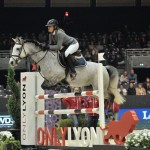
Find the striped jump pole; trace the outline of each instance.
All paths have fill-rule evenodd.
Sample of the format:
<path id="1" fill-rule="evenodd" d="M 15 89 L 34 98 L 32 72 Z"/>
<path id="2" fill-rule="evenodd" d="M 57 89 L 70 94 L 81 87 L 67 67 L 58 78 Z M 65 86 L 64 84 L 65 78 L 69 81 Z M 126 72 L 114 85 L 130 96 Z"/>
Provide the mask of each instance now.
<path id="1" fill-rule="evenodd" d="M 98 90 L 94 90 L 96 91 L 84 91 L 80 93 L 62 93 L 51 95 L 37 95 L 34 97 L 38 100 L 39 99 L 43 99 L 56 98 L 60 99 L 61 98 L 72 97 L 87 96 L 98 95 Z"/>
<path id="2" fill-rule="evenodd" d="M 56 114 L 77 114 L 92 113 L 97 113 L 98 114 L 99 113 L 99 109 L 97 108 L 89 108 L 85 109 L 69 109 L 55 110 L 41 110 L 35 111 L 35 114 L 37 115 L 41 115 Z"/>

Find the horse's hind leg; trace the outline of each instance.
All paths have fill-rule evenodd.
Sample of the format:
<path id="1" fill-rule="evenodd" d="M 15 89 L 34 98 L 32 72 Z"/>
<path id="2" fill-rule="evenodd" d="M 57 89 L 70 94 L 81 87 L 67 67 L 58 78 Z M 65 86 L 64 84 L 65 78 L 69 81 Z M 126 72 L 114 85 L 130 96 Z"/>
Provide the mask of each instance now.
<path id="1" fill-rule="evenodd" d="M 104 93 L 104 97 L 106 100 L 109 96 L 108 93 L 108 89 L 110 80 L 109 75 L 105 67 L 103 67 L 103 87 L 100 88 L 103 88 Z M 91 84 L 93 88 L 93 90 L 98 90 L 98 84 L 101 85 L 101 83 L 98 83 L 98 74 L 96 74 L 92 80 L 92 83 Z"/>
<path id="2" fill-rule="evenodd" d="M 121 104 L 125 101 L 123 97 L 121 95 L 118 90 L 118 84 L 119 78 L 117 69 L 113 67 L 109 67 L 108 70 L 110 70 L 110 83 L 108 89 L 108 93 L 112 94 L 113 96 L 114 94 L 114 101 L 119 104 Z"/>
<path id="3" fill-rule="evenodd" d="M 112 94 L 114 96 L 114 100 L 117 104 L 121 104 L 125 102 L 124 98 L 123 98 L 116 87 L 115 88 L 111 87 L 111 84 L 108 89 L 108 93 Z M 115 81 L 111 81 L 109 82 L 113 82 Z"/>

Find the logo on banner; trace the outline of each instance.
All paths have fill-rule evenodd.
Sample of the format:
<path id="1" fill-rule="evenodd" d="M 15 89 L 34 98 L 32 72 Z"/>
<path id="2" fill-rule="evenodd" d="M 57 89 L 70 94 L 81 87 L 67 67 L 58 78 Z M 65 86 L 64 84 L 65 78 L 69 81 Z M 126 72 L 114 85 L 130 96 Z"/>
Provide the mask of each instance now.
<path id="1" fill-rule="evenodd" d="M 1 115 L 0 118 L 0 127 L 9 127 L 13 125 L 13 121 L 11 117 L 8 115 Z"/>
<path id="2" fill-rule="evenodd" d="M 22 92 L 21 97 L 22 102 L 21 111 L 22 116 L 21 120 L 21 124 L 22 128 L 23 129 L 21 135 L 22 133 L 21 137 L 22 135 L 22 140 L 26 140 L 26 134 L 27 128 L 26 127 L 27 121 L 26 123 L 27 117 L 27 111 L 26 113 L 27 106 L 26 102 L 27 98 L 26 100 L 27 92 L 26 94 L 27 90 L 26 87 L 26 83 L 23 83 L 21 88 Z M 26 78 L 26 76 L 21 79 L 24 81 L 26 81 L 27 76 Z"/>
<path id="3" fill-rule="evenodd" d="M 22 81 L 26 81 L 27 77 L 26 76 L 22 78 Z"/>
<path id="4" fill-rule="evenodd" d="M 143 115 L 143 119 L 145 120 L 149 120 L 150 118 L 150 112 L 146 111 L 142 111 Z"/>

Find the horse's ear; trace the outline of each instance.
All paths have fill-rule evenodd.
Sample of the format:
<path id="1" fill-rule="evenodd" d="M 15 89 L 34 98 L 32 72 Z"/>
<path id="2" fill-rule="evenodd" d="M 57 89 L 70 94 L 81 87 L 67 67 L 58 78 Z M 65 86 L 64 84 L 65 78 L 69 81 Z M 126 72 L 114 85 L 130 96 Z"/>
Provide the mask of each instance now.
<path id="1" fill-rule="evenodd" d="M 12 38 L 13 41 L 16 42 L 16 39 Z"/>

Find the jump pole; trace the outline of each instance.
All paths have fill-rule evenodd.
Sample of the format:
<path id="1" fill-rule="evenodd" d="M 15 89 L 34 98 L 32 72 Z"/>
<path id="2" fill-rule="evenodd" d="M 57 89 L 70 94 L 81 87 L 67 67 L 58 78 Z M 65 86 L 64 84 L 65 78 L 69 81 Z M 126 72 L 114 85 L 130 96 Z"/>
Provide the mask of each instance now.
<path id="1" fill-rule="evenodd" d="M 93 109 L 89 108 L 85 108 L 87 109 L 67 109 L 53 110 L 39 110 L 35 111 L 35 114 L 38 115 L 42 115 L 55 114 L 59 114 L 57 115 L 64 114 L 78 114 L 93 113 L 97 113 L 98 114 L 99 113 L 98 108 L 91 108 Z"/>
<path id="2" fill-rule="evenodd" d="M 98 64 L 97 70 L 98 80 L 98 89 L 99 93 L 98 91 L 99 105 L 99 112 L 100 126 L 101 128 L 105 128 L 105 122 L 104 107 L 104 92 L 103 87 L 104 89 L 103 76 L 103 67 L 102 63 L 99 62 L 99 61 L 104 60 L 103 55 L 102 53 L 98 53 Z M 100 145 L 103 145 L 104 144 L 103 139 L 104 135 L 104 131 L 100 131 Z"/>
<path id="3" fill-rule="evenodd" d="M 36 95 L 35 97 L 37 100 L 44 99 L 54 98 L 57 99 L 69 97 L 73 97 L 84 96 L 88 96 L 97 95 L 98 94 L 98 90 L 94 90 L 96 91 L 84 91 L 80 93 L 62 93 L 51 95 L 48 94 L 44 95 Z"/>

